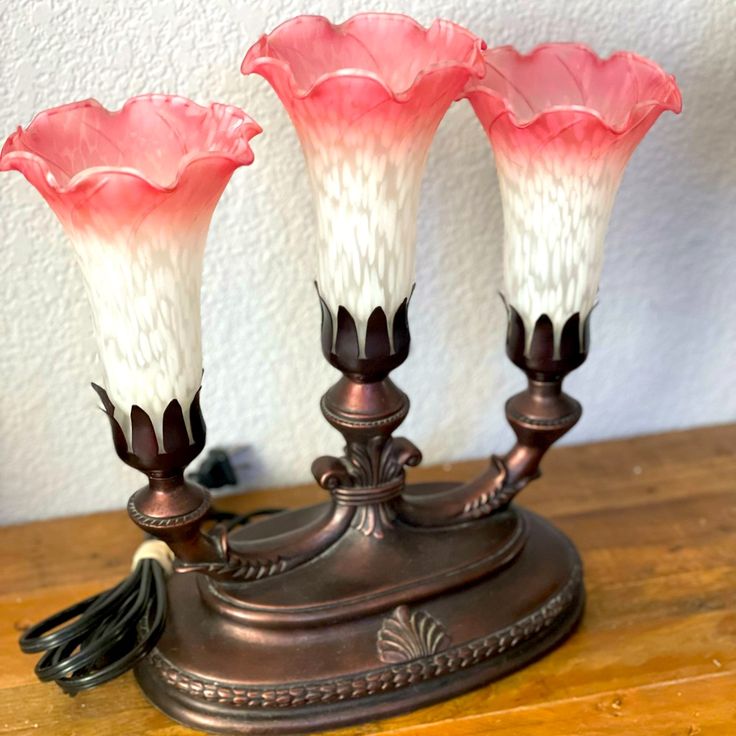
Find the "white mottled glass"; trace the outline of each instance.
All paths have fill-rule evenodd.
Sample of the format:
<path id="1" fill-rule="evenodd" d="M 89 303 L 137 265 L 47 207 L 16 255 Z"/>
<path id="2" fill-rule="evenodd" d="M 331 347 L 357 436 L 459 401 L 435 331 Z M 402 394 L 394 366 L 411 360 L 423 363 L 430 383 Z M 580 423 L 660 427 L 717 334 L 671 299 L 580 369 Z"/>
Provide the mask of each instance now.
<path id="1" fill-rule="evenodd" d="M 318 16 L 302 16 L 288 21 L 257 42 L 246 55 L 242 68 L 244 73 L 259 73 L 271 83 L 292 118 L 303 148 L 315 196 L 319 235 L 317 280 L 320 294 L 334 316 L 343 305 L 357 323 L 360 354 L 364 354 L 366 326 L 371 313 L 378 307 L 384 309 L 390 328 L 396 311 L 410 296 L 414 285 L 416 226 L 420 187 L 429 148 L 441 118 L 472 74 L 482 74 L 482 41 L 455 24 L 437 20 L 427 30 L 405 15 L 364 13 L 336 26 Z"/>
<path id="2" fill-rule="evenodd" d="M 493 145 L 504 213 L 504 297 L 524 321 L 528 351 L 535 323 L 543 315 L 550 317 L 555 333 L 555 354 L 559 353 L 560 334 L 568 319 L 579 312 L 581 329 L 596 301 L 606 232 L 617 190 L 630 155 L 663 110 L 681 110 L 681 97 L 675 81 L 654 63 L 630 53 L 620 52 L 603 61 L 583 45 L 558 43 L 542 45 L 526 56 L 507 46 L 486 51 L 486 74 L 482 80 L 469 84 L 466 93 Z"/>
<path id="3" fill-rule="evenodd" d="M 504 215 L 504 296 L 524 320 L 527 343 L 531 340 L 533 327 L 540 316 L 547 315 L 553 324 L 556 350 L 565 322 L 577 312 L 583 322 L 595 304 L 602 266 L 605 237 L 611 212 L 625 162 L 615 162 L 610 154 L 604 160 L 588 163 L 578 171 L 570 171 L 570 164 L 550 156 L 539 157 L 532 166 L 520 168 L 512 158 L 497 154 L 496 161 Z"/>
<path id="4" fill-rule="evenodd" d="M 163 412 L 173 399 L 178 400 L 184 411 L 185 422 L 189 428 L 188 409 L 202 382 L 200 298 L 202 268 L 208 223 L 177 233 L 175 245 L 171 241 L 170 229 L 152 231 L 147 228 L 138 234 L 134 244 L 115 239 L 99 240 L 90 233 L 71 232 L 71 241 L 81 268 L 92 310 L 99 355 L 103 371 L 102 383 L 116 409 L 116 417 L 130 444 L 130 408 L 136 404 L 151 417 L 161 446 Z"/>
<path id="5" fill-rule="evenodd" d="M 0 155 L 0 170 L 17 169 L 39 190 L 63 224 L 81 267 L 91 306 L 103 375 L 102 384 L 115 409 L 115 417 L 131 447 L 131 408 L 138 405 L 151 418 L 162 452 L 162 424 L 164 411 L 174 399 L 180 403 L 189 432 L 189 408 L 202 382 L 200 294 L 203 257 L 210 220 L 221 194 L 235 169 L 254 160 L 249 141 L 261 128 L 239 109 L 223 105 L 200 106 L 183 98 L 148 94 L 128 101 L 119 112 L 111 112 L 91 100 L 45 111 L 7 140 Z"/>

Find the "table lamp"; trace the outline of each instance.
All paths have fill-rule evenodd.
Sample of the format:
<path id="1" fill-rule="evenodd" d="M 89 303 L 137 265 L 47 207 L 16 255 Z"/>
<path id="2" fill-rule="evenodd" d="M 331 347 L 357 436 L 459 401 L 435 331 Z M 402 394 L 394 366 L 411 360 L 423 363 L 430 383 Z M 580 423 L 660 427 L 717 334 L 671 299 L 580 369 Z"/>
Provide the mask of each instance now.
<path id="1" fill-rule="evenodd" d="M 265 77 L 285 107 L 300 139 L 314 195 L 318 225 L 316 286 L 321 312 L 321 352 L 342 376 L 322 397 L 323 417 L 345 437 L 344 455 L 317 457 L 311 471 L 325 494 L 324 504 L 278 514 L 238 529 L 207 525 L 211 503 L 206 489 L 184 478 L 184 470 L 206 445 L 199 395 L 202 374 L 199 305 L 202 260 L 210 217 L 234 169 L 253 162 L 250 140 L 261 130 L 244 112 L 225 104 L 202 107 L 179 97 L 148 95 L 131 99 L 116 113 L 90 101 L 46 111 L 8 139 L 0 157 L 0 170 L 20 170 L 49 203 L 69 235 L 88 288 L 103 371 L 97 392 L 110 422 L 117 455 L 149 479 L 130 499 L 128 514 L 143 531 L 167 544 L 175 563 L 168 584 L 169 615 L 155 647 L 135 668 L 144 693 L 163 711 L 188 726 L 224 733 L 303 733 L 387 716 L 451 697 L 522 667 L 565 640 L 579 620 L 585 603 L 581 562 L 572 542 L 548 521 L 514 504 L 515 495 L 536 477 L 545 451 L 580 419 L 581 405 L 562 391 L 563 378 L 585 361 L 608 221 L 625 164 L 662 110 L 680 111 L 681 99 L 675 80 L 650 61 L 626 52 L 602 60 L 581 44 L 546 44 L 525 55 L 509 47 L 491 48 L 463 27 L 439 19 L 426 28 L 404 15 L 362 13 L 338 26 L 319 16 L 297 16 L 263 37 L 247 51 L 241 72 Z M 407 484 L 405 470 L 421 461 L 421 453 L 410 440 L 392 436 L 409 411 L 409 400 L 389 376 L 410 354 L 409 311 L 415 283 L 415 244 L 420 185 L 434 133 L 453 100 L 467 97 L 493 147 L 504 213 L 503 257 L 508 356 L 527 376 L 527 388 L 506 402 L 506 415 L 518 439 L 509 453 L 493 456 L 486 472 L 469 483 Z"/>

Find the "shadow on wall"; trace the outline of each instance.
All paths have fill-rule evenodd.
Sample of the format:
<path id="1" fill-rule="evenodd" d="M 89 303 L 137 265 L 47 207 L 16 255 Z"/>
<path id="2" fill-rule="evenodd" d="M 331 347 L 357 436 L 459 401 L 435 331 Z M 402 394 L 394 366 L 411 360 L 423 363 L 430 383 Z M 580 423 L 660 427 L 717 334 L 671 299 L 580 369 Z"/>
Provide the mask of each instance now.
<path id="1" fill-rule="evenodd" d="M 609 396 L 626 392 L 625 411 L 613 424 L 613 435 L 655 431 L 659 429 L 734 420 L 736 411 L 736 375 L 723 369 L 724 357 L 736 342 L 736 322 L 729 307 L 733 302 L 731 285 L 736 275 L 736 253 L 733 249 L 736 213 L 736 189 L 736 142 L 731 125 L 736 115 L 736 96 L 726 92 L 732 88 L 736 51 L 722 29 L 736 24 L 736 5 L 711 3 L 707 23 L 693 23 L 691 33 L 667 46 L 662 61 L 677 77 L 685 102 L 680 120 L 667 120 L 633 157 L 614 211 L 602 284 L 604 308 L 595 315 L 593 347 L 589 369 L 603 380 L 594 390 L 586 384 L 581 397 L 590 413 L 611 412 Z"/>

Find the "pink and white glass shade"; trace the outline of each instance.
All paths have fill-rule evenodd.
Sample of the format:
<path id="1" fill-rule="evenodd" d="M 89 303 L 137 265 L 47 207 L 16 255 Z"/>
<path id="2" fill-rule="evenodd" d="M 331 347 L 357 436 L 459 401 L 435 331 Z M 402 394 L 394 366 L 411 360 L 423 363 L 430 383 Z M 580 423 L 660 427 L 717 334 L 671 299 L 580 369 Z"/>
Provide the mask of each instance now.
<path id="1" fill-rule="evenodd" d="M 439 19 L 426 29 L 404 15 L 365 13 L 336 26 L 317 15 L 294 18 L 262 38 L 247 52 L 241 71 L 261 74 L 274 88 L 291 117 L 301 141 L 315 194 L 319 235 L 317 280 L 320 294 L 334 316 L 343 306 L 355 320 L 361 356 L 369 317 L 379 307 L 386 315 L 391 340 L 391 320 L 413 290 L 416 222 L 421 178 L 434 132 L 454 98 L 468 97 L 494 147 L 504 210 L 504 297 L 523 319 L 528 341 L 540 316 L 550 317 L 557 341 L 568 318 L 579 312 L 582 326 L 596 299 L 605 232 L 618 185 L 630 154 L 663 110 L 680 111 L 682 101 L 674 79 L 648 60 L 623 52 L 602 61 L 583 45 L 547 44 L 524 56 L 509 47 L 486 50 L 484 42 L 460 26 Z M 202 107 L 180 97 L 149 95 L 131 99 L 116 113 L 90 100 L 46 111 L 8 139 L 0 155 L 0 170 L 18 169 L 43 195 L 66 229 L 82 269 L 93 312 L 106 389 L 129 443 L 131 407 L 138 406 L 150 416 L 160 441 L 164 409 L 175 399 L 186 413 L 201 383 L 200 291 L 203 254 L 211 215 L 234 169 L 254 161 L 249 141 L 261 128 L 241 110 L 224 104 Z"/>
<path id="2" fill-rule="evenodd" d="M 319 238 L 317 280 L 320 295 L 334 316 L 344 306 L 356 323 L 360 354 L 364 354 L 367 319 L 377 307 L 384 310 L 391 335 L 391 323 L 402 302 L 409 299 L 414 285 L 416 225 L 421 180 L 432 139 L 443 115 L 471 78 L 484 74 L 483 41 L 455 23 L 438 20 L 426 29 L 405 15 L 364 12 L 337 26 L 319 16 L 301 16 L 288 21 L 250 47 L 241 66 L 244 74 L 258 73 L 272 85 L 293 121 L 305 155 L 316 202 Z"/>
<path id="3" fill-rule="evenodd" d="M 524 56 L 509 46 L 486 50 L 484 78 L 470 82 L 465 92 L 492 143 L 500 185 L 504 216 L 504 295 L 508 305 L 516 310 L 524 322 L 528 350 L 535 322 L 544 314 L 551 320 L 554 329 L 556 354 L 563 326 L 570 317 L 579 312 L 581 329 L 594 305 L 600 277 L 605 234 L 619 183 L 631 154 L 663 110 L 681 111 L 681 96 L 674 78 L 647 59 L 625 51 L 602 60 L 584 45 L 551 42 Z"/>
<path id="4" fill-rule="evenodd" d="M 103 385 L 115 409 L 115 416 L 131 446 L 130 410 L 136 405 L 151 418 L 162 451 L 162 415 L 172 400 L 178 400 L 188 424 L 189 408 L 201 384 L 200 289 L 204 248 L 212 213 L 234 170 L 253 161 L 249 140 L 262 129 L 244 113 L 233 106 L 214 104 L 205 108 L 179 96 L 147 95 L 129 99 L 120 111 L 110 112 L 93 99 L 45 111 L 8 138 L 0 154 L 0 170 L 18 170 L 35 186 L 62 222 L 80 264 L 91 306 L 103 372 Z"/>

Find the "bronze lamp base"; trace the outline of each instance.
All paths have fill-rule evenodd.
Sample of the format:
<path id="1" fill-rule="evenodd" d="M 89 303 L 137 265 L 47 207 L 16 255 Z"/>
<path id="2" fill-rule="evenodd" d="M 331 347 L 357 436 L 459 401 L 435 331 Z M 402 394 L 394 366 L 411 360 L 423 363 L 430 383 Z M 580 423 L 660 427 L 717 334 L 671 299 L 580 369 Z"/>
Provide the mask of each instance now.
<path id="1" fill-rule="evenodd" d="M 494 680 L 526 664 L 553 648 L 574 628 L 581 615 L 584 597 L 580 560 L 571 542 L 548 522 L 525 510 L 511 509 L 483 519 L 432 530 L 397 523 L 385 530 L 380 541 L 351 527 L 329 550 L 293 571 L 247 583 L 220 584 L 202 575 L 173 575 L 169 584 L 170 616 L 156 650 L 136 669 L 140 685 L 152 703 L 172 718 L 193 727 L 212 732 L 279 734 L 322 730 L 400 713 L 442 700 Z M 313 524 L 315 519 L 330 512 L 327 504 L 281 514 L 243 529 L 233 537 L 252 542 Z M 447 484 L 406 488 L 412 494 L 428 495 L 449 490 Z"/>
<path id="2" fill-rule="evenodd" d="M 369 319 L 364 352 L 359 351 L 355 322 L 343 307 L 334 318 L 323 303 L 323 352 L 343 376 L 322 398 L 322 414 L 345 437 L 345 455 L 317 457 L 311 469 L 317 482 L 331 497 L 325 504 L 279 514 L 229 533 L 224 527 L 205 528 L 210 498 L 205 490 L 184 480 L 184 468 L 204 446 L 205 429 L 197 399 L 189 409 L 190 442 L 182 407 L 173 401 L 164 413 L 162 453 L 148 415 L 137 409 L 132 416 L 132 439 L 129 447 L 103 388 L 96 388 L 109 415 L 118 456 L 147 475 L 150 483 L 131 497 L 128 514 L 141 529 L 167 542 L 176 557 L 175 573 L 168 583 L 169 617 L 156 649 L 137 668 L 138 682 L 153 703 L 176 720 L 209 731 L 237 733 L 302 733 L 364 721 L 410 710 L 463 692 L 509 673 L 555 647 L 574 627 L 582 613 L 584 593 L 580 560 L 572 543 L 548 522 L 512 504 L 515 495 L 537 476 L 544 452 L 580 418 L 581 405 L 562 391 L 563 377 L 586 358 L 586 327 L 574 315 L 556 345 L 550 320 L 541 317 L 527 341 L 519 315 L 509 307 L 508 355 L 527 374 L 527 388 L 507 401 L 506 414 L 518 440 L 506 455 L 492 457 L 488 469 L 472 482 L 406 486 L 404 467 L 419 464 L 422 454 L 408 439 L 392 436 L 409 411 L 409 399 L 387 376 L 408 355 L 409 335 L 405 302 L 390 324 L 379 307 Z"/>

